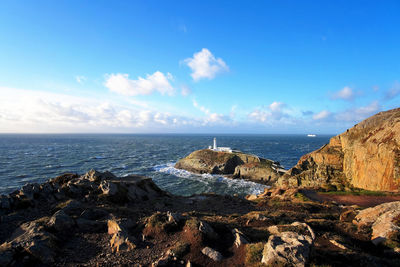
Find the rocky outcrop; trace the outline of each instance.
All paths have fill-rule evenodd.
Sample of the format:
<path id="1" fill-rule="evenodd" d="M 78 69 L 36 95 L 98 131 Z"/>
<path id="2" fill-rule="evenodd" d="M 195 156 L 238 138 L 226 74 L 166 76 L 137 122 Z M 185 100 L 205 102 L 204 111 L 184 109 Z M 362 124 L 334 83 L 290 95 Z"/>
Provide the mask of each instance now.
<path id="1" fill-rule="evenodd" d="M 361 211 L 355 216 L 354 223 L 360 227 L 364 227 L 371 228 L 372 232 L 371 237 L 371 241 L 375 244 L 386 242 L 396 235 L 396 238 L 400 237 L 400 201 L 392 202 L 379 205 L 375 207 L 368 208 Z M 396 242 L 400 242 L 400 240 L 393 240 Z"/>
<path id="2" fill-rule="evenodd" d="M 101 173 L 93 170 L 84 175 L 66 174 L 41 184 L 29 185 L 6 196 L 0 196 L 0 266 L 73 266 L 77 265 L 96 266 L 259 266 L 263 263 L 291 266 L 302 266 L 306 264 L 313 266 L 331 265 L 338 266 L 359 266 L 360 262 L 368 266 L 393 266 L 400 261 L 398 250 L 391 250 L 388 258 L 387 250 L 397 246 L 399 239 L 398 231 L 386 232 L 387 240 L 374 249 L 360 247 L 372 234 L 385 228 L 397 230 L 400 220 L 399 216 L 395 217 L 399 208 L 397 203 L 376 208 L 376 213 L 364 212 L 368 216 L 367 231 L 357 229 L 351 221 L 351 216 L 341 216 L 348 208 L 332 203 L 317 203 L 305 198 L 298 189 L 269 189 L 255 197 L 253 201 L 229 195 L 204 194 L 186 197 L 172 195 L 161 190 L 149 178 L 132 175 L 124 177 L 117 177 L 109 173 Z M 351 209 L 358 214 L 358 209 Z"/>
<path id="3" fill-rule="evenodd" d="M 363 121 L 352 128 L 341 134 L 332 138 L 328 144 L 317 150 L 303 156 L 295 166 L 279 179 L 277 184 L 281 186 L 322 187 L 342 189 L 346 187 L 352 187 L 380 191 L 396 191 L 400 190 L 400 108 L 379 113 Z"/>
<path id="4" fill-rule="evenodd" d="M 220 152 L 209 149 L 196 150 L 186 157 L 180 160 L 175 164 L 175 168 L 182 169 L 195 173 L 203 173 L 218 174 L 233 175 L 233 177 L 247 179 L 262 182 L 267 182 L 274 181 L 283 174 L 285 170 L 283 170 L 279 163 L 271 160 L 265 159 L 252 155 L 239 152 Z"/>

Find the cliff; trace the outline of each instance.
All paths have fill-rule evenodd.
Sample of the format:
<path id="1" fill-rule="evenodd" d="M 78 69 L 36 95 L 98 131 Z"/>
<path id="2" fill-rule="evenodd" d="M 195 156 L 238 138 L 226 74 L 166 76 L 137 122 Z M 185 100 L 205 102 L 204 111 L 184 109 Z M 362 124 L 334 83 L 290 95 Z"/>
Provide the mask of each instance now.
<path id="1" fill-rule="evenodd" d="M 252 155 L 239 152 L 220 152 L 209 149 L 196 150 L 186 157 L 180 160 L 175 164 L 175 168 L 182 169 L 195 173 L 203 173 L 218 174 L 233 175 L 233 177 L 265 182 L 275 181 L 283 172 L 278 162 L 275 162 L 271 160 L 265 159 Z"/>
<path id="2" fill-rule="evenodd" d="M 380 191 L 396 191 L 400 190 L 400 108 L 379 113 L 365 120 L 343 133 L 332 138 L 328 144 L 319 149 L 301 157 L 297 165 L 292 168 L 276 182 L 279 186 L 328 187 L 335 186 L 339 189 L 346 187 L 352 187 Z"/>

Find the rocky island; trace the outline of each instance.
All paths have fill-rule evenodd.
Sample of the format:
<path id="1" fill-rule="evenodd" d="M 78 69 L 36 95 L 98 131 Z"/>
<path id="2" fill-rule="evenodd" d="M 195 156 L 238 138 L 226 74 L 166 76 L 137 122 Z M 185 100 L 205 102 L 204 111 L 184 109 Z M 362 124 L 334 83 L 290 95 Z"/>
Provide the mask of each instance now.
<path id="1" fill-rule="evenodd" d="M 261 158 L 257 156 L 236 151 L 231 152 L 217 151 L 210 149 L 201 149 L 193 152 L 186 157 L 180 160 L 175 164 L 175 168 L 182 169 L 195 173 L 204 173 L 229 175 L 234 178 L 241 178 L 263 183 L 271 184 L 276 181 L 285 171 L 280 165 L 279 163 L 268 159 Z"/>

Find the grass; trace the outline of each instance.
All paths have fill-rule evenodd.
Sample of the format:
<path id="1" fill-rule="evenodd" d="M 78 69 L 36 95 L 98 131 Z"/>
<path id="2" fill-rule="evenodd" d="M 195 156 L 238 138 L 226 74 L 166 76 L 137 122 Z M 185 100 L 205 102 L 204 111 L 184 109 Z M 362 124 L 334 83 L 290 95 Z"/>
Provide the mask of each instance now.
<path id="1" fill-rule="evenodd" d="M 303 202 L 307 202 L 312 201 L 302 193 L 298 192 L 293 196 L 296 198 L 302 201 Z"/>
<path id="2" fill-rule="evenodd" d="M 373 191 L 361 189 L 355 189 L 352 191 L 335 191 L 323 192 L 319 192 L 320 194 L 333 195 L 347 195 L 364 196 L 385 196 L 389 195 L 388 193 L 379 191 Z"/>
<path id="3" fill-rule="evenodd" d="M 246 247 L 246 251 L 245 266 L 256 267 L 267 266 L 261 263 L 261 262 L 264 246 L 265 245 L 261 242 L 257 243 L 248 244 Z"/>

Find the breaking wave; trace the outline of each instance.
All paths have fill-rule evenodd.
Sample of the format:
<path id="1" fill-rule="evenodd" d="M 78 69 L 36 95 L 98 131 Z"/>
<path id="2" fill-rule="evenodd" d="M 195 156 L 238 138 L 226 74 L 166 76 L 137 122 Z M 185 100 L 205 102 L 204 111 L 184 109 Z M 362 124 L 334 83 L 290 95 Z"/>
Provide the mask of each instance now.
<path id="1" fill-rule="evenodd" d="M 213 188 L 217 188 L 223 186 L 225 192 L 215 192 L 218 193 L 222 193 L 231 194 L 236 193 L 240 195 L 254 194 L 258 194 L 262 193 L 267 186 L 250 181 L 245 180 L 241 179 L 233 179 L 225 177 L 221 175 L 207 174 L 198 174 L 192 173 L 188 171 L 174 168 L 175 163 L 168 163 L 154 166 L 155 171 L 175 176 L 181 178 L 192 180 L 199 182 L 207 186 L 213 185 Z M 215 186 L 219 184 L 221 186 Z"/>

